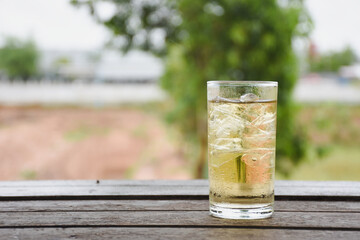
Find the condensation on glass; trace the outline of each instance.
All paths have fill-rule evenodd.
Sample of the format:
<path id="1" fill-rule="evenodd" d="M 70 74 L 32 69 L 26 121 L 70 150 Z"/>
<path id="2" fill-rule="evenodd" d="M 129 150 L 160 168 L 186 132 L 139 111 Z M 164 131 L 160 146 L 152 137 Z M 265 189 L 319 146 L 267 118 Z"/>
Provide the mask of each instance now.
<path id="1" fill-rule="evenodd" d="M 208 110 L 208 158 L 210 190 L 210 214 L 216 217 L 235 219 L 256 219 L 269 217 L 273 214 L 276 133 L 277 89 L 277 82 L 267 81 L 208 81 L 207 86 Z"/>

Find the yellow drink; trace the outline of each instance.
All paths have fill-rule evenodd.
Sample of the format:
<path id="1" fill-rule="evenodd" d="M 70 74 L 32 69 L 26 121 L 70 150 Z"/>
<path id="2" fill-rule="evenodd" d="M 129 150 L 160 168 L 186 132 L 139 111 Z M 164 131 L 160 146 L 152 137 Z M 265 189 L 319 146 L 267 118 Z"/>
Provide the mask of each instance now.
<path id="1" fill-rule="evenodd" d="M 275 156 L 276 130 L 276 101 L 259 100 L 246 102 L 238 100 L 218 98 L 208 102 L 208 146 L 210 193 L 210 210 L 213 215 L 221 217 L 222 212 L 227 209 L 254 209 L 259 208 L 266 209 L 264 215 L 268 214 L 272 215 L 272 204 L 274 200 L 274 178 Z"/>

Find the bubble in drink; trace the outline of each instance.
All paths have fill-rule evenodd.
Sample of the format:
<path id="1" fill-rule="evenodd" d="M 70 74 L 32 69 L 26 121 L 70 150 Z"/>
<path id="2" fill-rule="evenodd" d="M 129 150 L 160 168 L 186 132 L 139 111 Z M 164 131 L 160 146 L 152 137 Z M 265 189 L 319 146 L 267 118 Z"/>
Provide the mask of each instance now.
<path id="1" fill-rule="evenodd" d="M 215 99 L 208 102 L 208 121 L 209 163 L 210 197 L 210 204 L 227 208 L 238 208 L 261 207 L 266 206 L 273 203 L 274 193 L 273 179 L 274 177 L 275 155 L 276 111 L 276 101 L 260 101 L 258 97 L 254 94 L 250 93 L 240 97 L 240 100 L 224 99 L 226 98 Z"/>

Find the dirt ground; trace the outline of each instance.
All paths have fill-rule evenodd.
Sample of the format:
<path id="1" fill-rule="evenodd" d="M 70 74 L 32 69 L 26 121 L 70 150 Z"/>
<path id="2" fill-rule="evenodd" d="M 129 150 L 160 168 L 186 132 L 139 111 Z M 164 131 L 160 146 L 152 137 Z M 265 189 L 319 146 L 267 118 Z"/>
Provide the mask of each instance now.
<path id="1" fill-rule="evenodd" d="M 48 108 L 0 107 L 0 180 L 41 179 L 187 179 L 191 178 L 190 169 L 184 157 L 176 136 L 167 130 L 164 124 L 154 115 L 135 109 L 104 109 Z"/>

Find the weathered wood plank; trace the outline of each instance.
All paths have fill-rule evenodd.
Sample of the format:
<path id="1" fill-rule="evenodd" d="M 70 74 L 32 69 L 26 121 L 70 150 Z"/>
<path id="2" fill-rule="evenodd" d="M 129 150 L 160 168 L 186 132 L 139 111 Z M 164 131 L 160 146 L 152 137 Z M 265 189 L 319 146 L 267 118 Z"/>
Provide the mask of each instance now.
<path id="1" fill-rule="evenodd" d="M 30 187 L 0 188 L 0 199 L 15 197 L 24 198 L 58 197 L 59 198 L 71 199 L 75 198 L 86 199 L 89 197 L 110 198 L 117 198 L 119 199 L 129 197 L 157 197 L 164 198 L 173 196 L 187 196 L 201 198 L 206 198 L 206 193 L 199 194 L 199 188 L 191 186 L 171 186 L 167 185 L 149 186 L 128 186 L 75 186 L 71 187 L 67 186 L 43 187 Z M 208 195 L 208 190 L 206 190 L 206 191 Z"/>
<path id="2" fill-rule="evenodd" d="M 294 212 L 360 212 L 360 202 L 350 201 L 294 201 L 275 201 L 275 211 Z"/>
<path id="3" fill-rule="evenodd" d="M 209 205 L 208 200 L 70 200 L 63 200 L 41 201 L 36 200 L 34 201 L 3 201 L 0 205 L 0 212 L 43 212 L 66 211 L 140 211 L 138 210 L 147 211 L 161 210 L 166 211 L 208 211 Z M 281 211 L 294 212 L 298 211 L 305 212 L 356 212 L 360 213 L 360 202 L 344 201 L 336 201 L 332 202 L 328 201 L 275 201 L 275 211 Z"/>
<path id="4" fill-rule="evenodd" d="M 208 210 L 209 206 L 208 200 L 74 200 L 68 201 L 70 200 L 40 201 L 36 200 L 34 201 L 3 201 L 0 205 L 0 212 L 41 212 L 64 211 L 135 211 L 144 210 L 151 211 L 155 210 L 172 211 L 190 211 L 195 210 L 202 211 Z"/>
<path id="5" fill-rule="evenodd" d="M 165 226 L 182 227 L 204 226 L 211 227 L 255 227 L 264 228 L 268 227 L 285 228 L 295 228 L 310 229 L 312 228 L 360 230 L 360 213 L 340 213 L 318 212 L 276 212 L 272 218 L 260 220 L 229 220 L 219 219 L 209 216 L 208 211 L 114 211 L 102 212 L 96 212 L 10 212 L 0 213 L 0 228 L 9 227 L 68 227 L 79 226 L 94 227 L 109 226 L 158 227 Z"/>
<path id="6" fill-rule="evenodd" d="M 204 179 L 196 179 L 194 180 L 44 180 L 22 181 L 0 181 L 0 187 L 42 187 L 49 186 L 47 187 L 66 186 L 92 186 L 96 185 L 107 186 L 150 186 L 155 185 L 180 186 L 197 186 L 208 187 L 208 180 Z M 292 187 L 348 187 L 360 187 L 360 182 L 354 181 L 307 181 L 277 180 L 276 182 L 277 186 Z"/>
<path id="7" fill-rule="evenodd" d="M 99 199 L 119 198 L 130 197 L 163 197 L 161 198 L 182 196 L 195 197 L 198 199 L 206 199 L 208 195 L 208 180 L 175 181 L 155 180 L 153 181 L 103 180 L 98 182 L 94 181 L 20 181 L 0 182 L 0 200 L 5 200 L 13 198 L 34 198 L 32 199 L 41 198 L 54 197 L 66 199 L 88 199 L 95 196 Z M 360 199 L 360 182 L 325 182 L 303 181 L 276 181 L 275 186 L 275 194 L 278 199 L 322 197 Z"/>
<path id="8" fill-rule="evenodd" d="M 302 197 L 311 196 L 325 196 L 336 197 L 347 196 L 360 197 L 360 182 L 350 181 L 275 181 L 275 195 L 284 196 L 304 196 Z"/>
<path id="9" fill-rule="evenodd" d="M 267 229 L 230 228 L 221 229 L 219 228 L 68 228 L 64 229 L 60 228 L 40 228 L 38 229 L 0 229 L 0 236 L 4 239 L 26 239 L 30 240 L 47 239 L 91 239 L 95 240 L 112 239 L 131 239 L 133 240 L 142 239 L 215 239 L 219 240 L 226 239 L 265 239 L 269 240 L 308 239 L 327 240 L 336 239 L 358 239 L 360 232 L 356 231 L 327 231 L 311 230 Z"/>
<path id="10" fill-rule="evenodd" d="M 0 187 L 51 187 L 64 186 L 69 187 L 73 186 L 77 187 L 82 186 L 92 186 L 96 185 L 107 186 L 150 186 L 154 185 L 180 186 L 178 185 L 185 186 L 208 186 L 208 181 L 204 179 L 196 179 L 194 180 L 39 180 L 17 181 L 0 181 Z"/>

